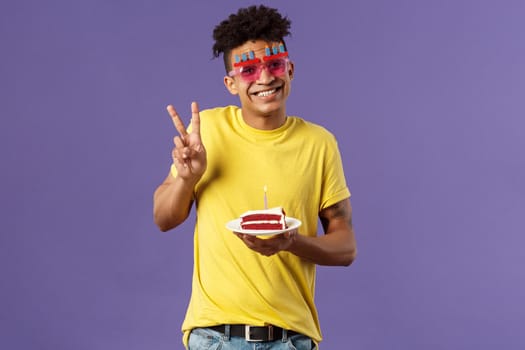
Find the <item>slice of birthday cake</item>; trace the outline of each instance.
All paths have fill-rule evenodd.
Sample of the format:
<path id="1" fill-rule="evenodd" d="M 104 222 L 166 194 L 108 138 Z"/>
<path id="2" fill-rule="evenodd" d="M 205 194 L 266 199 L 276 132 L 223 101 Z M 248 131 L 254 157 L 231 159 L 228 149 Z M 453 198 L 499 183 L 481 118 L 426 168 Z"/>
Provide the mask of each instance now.
<path id="1" fill-rule="evenodd" d="M 242 229 L 249 230 L 283 230 L 287 228 L 286 223 L 286 218 L 285 213 L 282 207 L 273 207 L 275 208 L 260 210 L 252 210 L 246 212 L 240 216 L 241 220 L 240 224 Z"/>

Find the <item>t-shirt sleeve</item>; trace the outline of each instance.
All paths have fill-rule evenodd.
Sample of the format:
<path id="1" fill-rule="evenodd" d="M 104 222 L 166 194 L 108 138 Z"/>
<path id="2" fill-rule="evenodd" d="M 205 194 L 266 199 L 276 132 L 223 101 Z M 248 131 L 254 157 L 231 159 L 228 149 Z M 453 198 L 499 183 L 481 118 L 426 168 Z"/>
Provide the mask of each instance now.
<path id="1" fill-rule="evenodd" d="M 324 163 L 323 182 L 321 194 L 321 205 L 320 210 L 324 209 L 340 201 L 350 197 L 351 193 L 347 185 L 340 153 L 337 142 L 334 136 L 330 135 L 326 144 Z"/>

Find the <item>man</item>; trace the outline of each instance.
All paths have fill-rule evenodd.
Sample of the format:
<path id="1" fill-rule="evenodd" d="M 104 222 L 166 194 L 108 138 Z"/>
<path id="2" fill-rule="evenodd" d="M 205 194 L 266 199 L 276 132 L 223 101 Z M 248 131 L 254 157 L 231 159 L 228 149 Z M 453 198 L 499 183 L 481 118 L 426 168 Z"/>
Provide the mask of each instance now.
<path id="1" fill-rule="evenodd" d="M 194 201 L 196 205 L 196 221 L 194 235 L 194 266 L 191 297 L 182 329 L 184 333 L 183 341 L 187 349 L 252 349 L 253 342 L 259 342 L 257 349 L 315 349 L 322 338 L 314 298 L 316 265 L 350 265 L 356 256 L 356 245 L 351 220 L 350 192 L 347 187 L 335 138 L 325 129 L 297 117 L 286 116 L 286 103 L 294 73 L 294 64 L 289 58 L 284 39 L 289 34 L 290 20 L 271 8 L 263 6 L 251 6 L 231 15 L 214 29 L 214 55 L 223 54 L 226 71 L 224 83 L 229 92 L 239 96 L 241 107 L 231 106 L 200 111 L 195 101 L 191 107 L 192 116 L 190 128 L 186 128 L 173 106 L 166 107 L 179 134 L 174 138 L 173 161 L 169 174 L 154 194 L 154 218 L 161 231 L 172 230 L 187 219 Z M 249 210 L 262 209 L 263 195 L 268 207 L 282 206 L 288 216 L 299 219 L 302 223 L 300 228 L 266 238 L 228 230 L 224 225 Z M 317 235 L 318 217 L 323 227 L 325 235 Z"/>

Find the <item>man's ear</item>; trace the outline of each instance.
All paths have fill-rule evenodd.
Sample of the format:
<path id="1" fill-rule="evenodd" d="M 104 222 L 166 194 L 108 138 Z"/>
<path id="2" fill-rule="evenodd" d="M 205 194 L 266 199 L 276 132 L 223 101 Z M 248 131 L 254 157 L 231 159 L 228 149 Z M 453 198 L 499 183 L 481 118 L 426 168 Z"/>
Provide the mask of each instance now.
<path id="1" fill-rule="evenodd" d="M 290 80 L 293 80 L 294 76 L 295 67 L 293 62 L 291 60 L 289 63 L 289 67 L 288 72 Z"/>
<path id="2" fill-rule="evenodd" d="M 224 78 L 224 84 L 228 91 L 233 95 L 238 95 L 239 92 L 238 91 L 235 81 L 232 77 L 226 76 Z"/>

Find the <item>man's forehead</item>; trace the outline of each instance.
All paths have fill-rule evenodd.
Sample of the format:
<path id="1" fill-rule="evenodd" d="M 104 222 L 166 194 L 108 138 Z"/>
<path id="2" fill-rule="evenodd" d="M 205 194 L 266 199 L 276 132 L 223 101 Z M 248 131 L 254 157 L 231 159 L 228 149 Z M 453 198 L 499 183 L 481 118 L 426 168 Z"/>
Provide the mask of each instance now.
<path id="1" fill-rule="evenodd" d="M 258 55 L 260 54 L 263 55 L 265 54 L 265 49 L 268 47 L 278 46 L 284 44 L 280 41 L 273 42 L 269 41 L 259 40 L 249 41 L 238 47 L 232 50 L 232 52 L 239 53 L 251 51 Z"/>
<path id="2" fill-rule="evenodd" d="M 262 40 L 255 41 L 250 41 L 231 51 L 231 59 L 234 67 L 238 67 L 261 62 L 261 59 L 265 61 L 282 57 L 287 57 L 288 55 L 282 41 L 271 42 Z"/>

